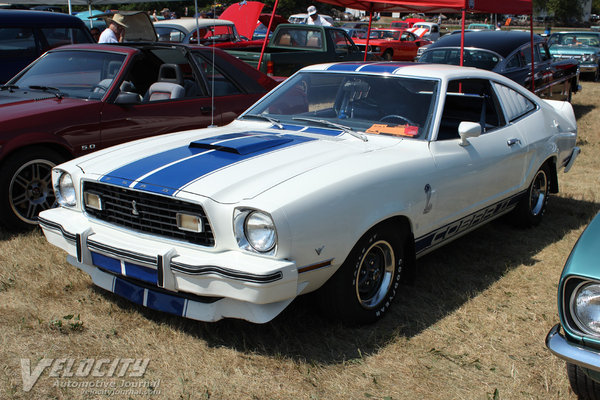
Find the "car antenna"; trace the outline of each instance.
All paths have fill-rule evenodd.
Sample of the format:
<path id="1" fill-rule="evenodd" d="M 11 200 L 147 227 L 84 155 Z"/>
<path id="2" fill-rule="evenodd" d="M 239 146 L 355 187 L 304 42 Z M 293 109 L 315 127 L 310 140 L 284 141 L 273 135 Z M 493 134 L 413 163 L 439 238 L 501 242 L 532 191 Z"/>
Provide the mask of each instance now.
<path id="1" fill-rule="evenodd" d="M 217 126 L 214 123 L 214 85 L 216 68 L 215 65 L 215 52 L 216 42 L 213 38 L 212 42 L 212 63 L 211 86 L 211 123 L 209 128 L 213 128 Z M 216 4 L 214 1 L 212 6 L 213 20 L 213 24 L 215 18 L 216 8 Z M 216 30 L 216 23 L 213 27 L 213 36 Z"/>

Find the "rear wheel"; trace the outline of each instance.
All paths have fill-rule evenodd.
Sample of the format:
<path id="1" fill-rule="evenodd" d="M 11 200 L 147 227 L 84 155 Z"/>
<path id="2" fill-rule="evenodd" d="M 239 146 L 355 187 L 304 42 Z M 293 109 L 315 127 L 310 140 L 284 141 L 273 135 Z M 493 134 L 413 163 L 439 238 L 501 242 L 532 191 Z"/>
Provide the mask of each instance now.
<path id="1" fill-rule="evenodd" d="M 384 52 L 383 56 L 382 56 L 385 61 L 392 61 L 393 57 L 393 51 L 389 49 Z"/>
<path id="2" fill-rule="evenodd" d="M 566 367 L 570 385 L 573 391 L 578 397 L 579 399 L 592 400 L 600 400 L 600 384 L 592 379 L 587 375 L 584 372 L 581 368 L 574 364 L 568 363 L 567 362 Z"/>
<path id="3" fill-rule="evenodd" d="M 55 198 L 51 178 L 51 171 L 54 166 L 64 161 L 63 157 L 49 149 L 35 148 L 21 151 L 9 157 L 2 167 L 3 172 L 0 178 L 0 221 L 10 230 L 21 230 L 31 228 L 37 225 L 37 217 L 39 212 L 55 206 Z"/>
<path id="4" fill-rule="evenodd" d="M 526 193 L 519 202 L 513 214 L 516 223 L 521 226 L 526 227 L 536 226 L 540 223 L 545 212 L 550 190 L 550 182 L 551 176 L 549 168 L 545 163 L 536 173 Z"/>
<path id="5" fill-rule="evenodd" d="M 322 310 L 330 316 L 349 324 L 362 324 L 371 323 L 381 318 L 388 310 L 397 293 L 404 264 L 406 233 L 402 231 L 398 232 L 389 226 L 375 228 L 363 236 L 354 247 L 345 261 L 339 269 L 321 289 L 318 294 Z"/>

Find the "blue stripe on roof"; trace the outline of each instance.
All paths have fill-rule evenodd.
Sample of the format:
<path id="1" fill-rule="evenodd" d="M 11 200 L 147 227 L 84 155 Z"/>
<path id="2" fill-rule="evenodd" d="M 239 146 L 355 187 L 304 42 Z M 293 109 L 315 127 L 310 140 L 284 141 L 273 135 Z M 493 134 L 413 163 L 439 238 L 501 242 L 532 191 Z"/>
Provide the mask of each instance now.
<path id="1" fill-rule="evenodd" d="M 204 153 L 172 165 L 148 176 L 136 184 L 134 188 L 150 192 L 168 195 L 172 195 L 190 183 L 204 176 L 223 168 L 254 157 L 260 155 L 313 140 L 316 139 L 299 136 L 291 135 L 281 135 L 277 137 L 290 140 L 282 143 L 278 146 L 265 148 L 252 153 L 240 154 L 217 150 L 205 151 Z"/>
<path id="2" fill-rule="evenodd" d="M 366 64 L 362 63 L 344 63 L 342 64 L 336 64 L 332 65 L 327 68 L 328 71 L 341 71 L 346 72 L 355 71 L 362 66 Z"/>
<path id="3" fill-rule="evenodd" d="M 400 65 L 393 63 L 395 64 L 386 64 L 382 63 L 380 64 L 369 64 L 360 69 L 360 72 L 379 73 L 392 73 L 398 69 Z"/>

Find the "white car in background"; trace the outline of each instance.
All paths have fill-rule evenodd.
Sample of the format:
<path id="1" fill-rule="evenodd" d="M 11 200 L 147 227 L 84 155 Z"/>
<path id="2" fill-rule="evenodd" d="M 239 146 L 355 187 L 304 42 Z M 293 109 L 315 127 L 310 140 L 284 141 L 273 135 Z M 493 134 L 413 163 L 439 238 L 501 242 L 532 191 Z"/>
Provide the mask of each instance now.
<path id="1" fill-rule="evenodd" d="M 406 29 L 419 37 L 433 41 L 439 40 L 440 36 L 440 28 L 437 23 L 425 22 L 419 22 L 414 24 L 412 28 Z"/>
<path id="2" fill-rule="evenodd" d="M 290 23 L 301 24 L 306 24 L 308 19 L 308 14 L 304 13 L 300 13 L 302 14 L 296 14 L 292 15 L 288 18 L 288 22 Z M 328 21 L 332 26 L 334 25 L 334 21 L 332 17 L 328 15 L 320 14 L 319 15 Z"/>
<path id="3" fill-rule="evenodd" d="M 48 241 L 68 252 L 67 261 L 89 274 L 96 285 L 146 307 L 208 322 L 235 317 L 262 324 L 276 317 L 298 296 L 315 291 L 323 311 L 347 323 L 370 323 L 384 316 L 401 288 L 401 280 L 415 272 L 417 258 L 508 212 L 521 226 L 539 225 L 550 193 L 558 192 L 557 172 L 570 169 L 578 155 L 576 118 L 569 102 L 544 101 L 506 77 L 484 70 L 444 65 L 357 62 L 316 65 L 304 68 L 275 88 L 232 123 L 224 127 L 186 131 L 119 145 L 54 167 L 53 182 L 59 207 L 40 213 L 39 221 Z"/>

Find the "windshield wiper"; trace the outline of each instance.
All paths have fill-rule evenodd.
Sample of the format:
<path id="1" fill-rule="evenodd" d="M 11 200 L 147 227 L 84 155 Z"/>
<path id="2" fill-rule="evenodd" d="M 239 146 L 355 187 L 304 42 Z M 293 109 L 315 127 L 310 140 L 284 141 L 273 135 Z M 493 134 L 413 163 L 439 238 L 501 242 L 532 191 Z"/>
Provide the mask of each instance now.
<path id="1" fill-rule="evenodd" d="M 337 128 L 365 142 L 369 141 L 368 140 L 367 136 L 363 134 L 358 132 L 347 126 L 333 122 L 328 120 L 312 118 L 304 117 L 292 117 L 293 120 L 310 122 L 317 123 L 330 127 Z"/>
<path id="2" fill-rule="evenodd" d="M 62 99 L 63 98 L 63 94 L 61 93 L 60 89 L 52 87 L 37 85 L 30 85 L 29 88 L 35 90 L 40 90 L 42 91 L 51 93 L 55 95 L 58 99 Z"/>
<path id="3" fill-rule="evenodd" d="M 11 91 L 12 90 L 18 89 L 20 88 L 16 85 L 9 84 L 5 84 L 0 86 L 0 90 L 7 90 Z"/>
<path id="4" fill-rule="evenodd" d="M 281 129 L 285 128 L 283 126 L 278 119 L 273 118 L 262 114 L 247 114 L 243 115 L 243 118 L 249 117 L 268 121 L 269 122 L 276 126 L 277 128 Z"/>

